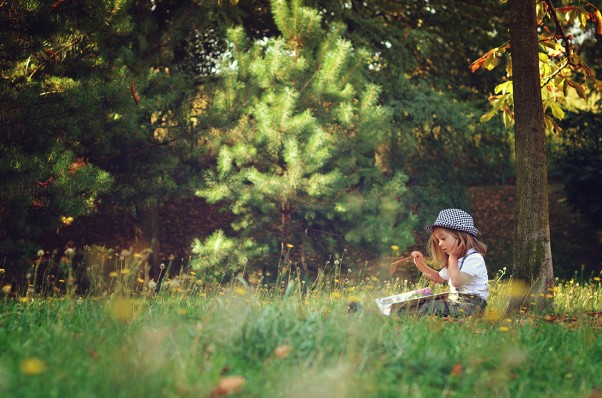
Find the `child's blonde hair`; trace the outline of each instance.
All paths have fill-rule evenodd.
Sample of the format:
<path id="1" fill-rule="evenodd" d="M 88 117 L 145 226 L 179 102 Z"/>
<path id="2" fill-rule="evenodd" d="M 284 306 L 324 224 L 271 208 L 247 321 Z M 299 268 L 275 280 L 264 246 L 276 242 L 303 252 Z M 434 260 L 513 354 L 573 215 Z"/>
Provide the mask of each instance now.
<path id="1" fill-rule="evenodd" d="M 487 251 L 487 246 L 472 235 L 468 233 L 442 227 L 435 227 L 437 228 L 441 228 L 458 240 L 464 245 L 464 250 L 460 257 L 465 257 L 468 250 L 472 249 L 484 256 Z M 427 251 L 430 257 L 436 260 L 437 263 L 442 267 L 446 267 L 449 256 L 439 247 L 437 238 L 435 237 L 434 233 L 431 233 L 427 246 Z"/>

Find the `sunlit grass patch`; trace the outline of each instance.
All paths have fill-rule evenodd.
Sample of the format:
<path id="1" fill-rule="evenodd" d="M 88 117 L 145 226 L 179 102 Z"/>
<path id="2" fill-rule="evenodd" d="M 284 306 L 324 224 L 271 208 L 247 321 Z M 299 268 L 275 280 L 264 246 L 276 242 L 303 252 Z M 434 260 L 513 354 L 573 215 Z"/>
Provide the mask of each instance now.
<path id="1" fill-rule="evenodd" d="M 83 396 L 208 397 L 223 394 L 254 397 L 304 396 L 353 397 L 408 396 L 589 396 L 599 389 L 600 328 L 598 318 L 583 314 L 601 309 L 600 281 L 557 281 L 554 291 L 556 303 L 554 318 L 525 313 L 508 316 L 504 309 L 514 288 L 503 278 L 492 279 L 489 305 L 483 316 L 461 319 L 386 317 L 378 311 L 373 299 L 429 285 L 426 281 L 385 280 L 346 273 L 334 264 L 315 280 L 304 280 L 292 266 L 276 286 L 263 282 L 260 275 L 249 275 L 220 284 L 202 280 L 199 275 L 186 270 L 168 278 L 173 282 L 148 291 L 140 288 L 137 278 L 113 288 L 109 294 L 97 289 L 97 294 L 81 298 L 70 296 L 51 298 L 32 296 L 25 303 L 3 294 L 0 316 L 0 396 L 41 397 L 50 389 L 58 396 Z M 134 267 L 128 266 L 129 272 L 118 272 L 117 278 L 139 277 Z M 347 312 L 350 302 L 362 304 L 358 312 Z"/>

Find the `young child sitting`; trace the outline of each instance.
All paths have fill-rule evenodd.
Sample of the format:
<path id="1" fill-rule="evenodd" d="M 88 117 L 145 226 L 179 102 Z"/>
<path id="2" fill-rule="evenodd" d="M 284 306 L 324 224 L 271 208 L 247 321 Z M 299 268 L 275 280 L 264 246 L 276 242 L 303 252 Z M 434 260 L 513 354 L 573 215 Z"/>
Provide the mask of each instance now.
<path id="1" fill-rule="evenodd" d="M 449 283 L 450 293 L 447 299 L 427 301 L 412 311 L 419 314 L 456 317 L 473 315 L 481 313 L 486 307 L 488 296 L 488 276 L 484 258 L 487 248 L 483 243 L 476 239 L 478 231 L 474 226 L 472 217 L 461 209 L 445 209 L 440 212 L 435 222 L 424 228 L 432 233 L 427 246 L 428 254 L 439 263 L 442 269 L 437 271 L 427 265 L 424 261 L 423 254 L 419 251 L 413 251 L 411 255 L 417 268 L 430 280 L 437 283 Z"/>

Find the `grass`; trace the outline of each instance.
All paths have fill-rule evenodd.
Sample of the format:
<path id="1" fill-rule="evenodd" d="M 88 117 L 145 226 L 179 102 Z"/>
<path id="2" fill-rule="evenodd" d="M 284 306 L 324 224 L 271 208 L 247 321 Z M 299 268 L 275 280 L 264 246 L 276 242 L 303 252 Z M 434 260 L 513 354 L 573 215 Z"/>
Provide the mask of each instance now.
<path id="1" fill-rule="evenodd" d="M 287 281 L 293 288 L 273 292 L 264 287 L 199 285 L 181 276 L 178 286 L 155 295 L 134 293 L 115 282 L 111 293 L 83 298 L 72 297 L 5 299 L 0 300 L 0 397 L 215 397 L 225 395 L 249 397 L 599 397 L 602 392 L 602 342 L 600 318 L 585 313 L 602 308 L 602 289 L 599 278 L 580 285 L 574 281 L 558 282 L 555 290 L 556 316 L 520 314 L 510 320 L 500 316 L 510 287 L 500 279 L 493 280 L 489 314 L 483 317 L 453 320 L 409 317 L 389 318 L 378 313 L 373 298 L 415 287 L 405 282 L 395 281 L 383 283 L 368 278 L 355 284 L 336 275 L 308 293 L 294 288 L 294 278 Z M 348 300 L 361 300 L 364 309 L 357 313 L 347 313 Z M 119 276 L 137 283 L 127 271 Z"/>

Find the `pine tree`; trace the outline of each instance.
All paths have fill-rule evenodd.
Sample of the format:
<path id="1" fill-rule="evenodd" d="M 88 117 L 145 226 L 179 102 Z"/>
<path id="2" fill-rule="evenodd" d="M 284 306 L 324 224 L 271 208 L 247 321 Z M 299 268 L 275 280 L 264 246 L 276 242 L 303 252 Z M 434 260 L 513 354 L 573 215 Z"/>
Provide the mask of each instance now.
<path id="1" fill-rule="evenodd" d="M 123 0 L 104 0 L 96 2 L 57 1 L 52 3 L 17 0 L 0 4 L 1 43 L 0 48 L 0 119 L 2 134 L 0 145 L 0 252 L 4 258 L 13 259 L 21 255 L 31 255 L 39 238 L 93 210 L 100 199 L 132 209 L 132 214 L 143 233 L 144 244 L 153 246 L 156 263 L 159 253 L 157 219 L 158 204 L 167 198 L 187 190 L 190 170 L 198 167 L 199 147 L 191 137 L 195 105 L 194 78 L 180 72 L 175 50 L 194 30 L 213 18 L 218 6 L 164 0 L 148 3 Z"/>
<path id="2" fill-rule="evenodd" d="M 337 24 L 324 28 L 320 14 L 296 1 L 271 1 L 272 13 L 281 36 L 250 42 L 241 27 L 228 31 L 229 54 L 222 63 L 220 83 L 212 98 L 211 106 L 202 119 L 200 127 L 213 131 L 212 148 L 217 157 L 216 166 L 205 174 L 205 184 L 196 193 L 212 203 L 221 203 L 238 217 L 232 225 L 238 236 L 229 239 L 220 231 L 204 242 L 196 241 L 194 250 L 198 255 L 197 266 L 240 265 L 249 260 L 262 258 L 265 263 L 281 254 L 307 267 L 310 257 L 339 253 L 349 245 L 362 245 L 372 252 L 382 251 L 395 244 L 403 248 L 412 243 L 413 216 L 404 203 L 406 177 L 399 173 L 388 178 L 378 166 L 378 150 L 390 128 L 389 111 L 378 103 L 380 88 L 366 81 L 363 74 L 369 54 L 342 38 L 344 28 Z"/>

